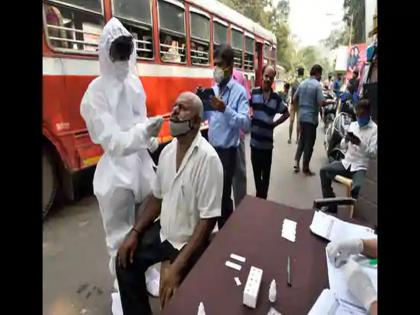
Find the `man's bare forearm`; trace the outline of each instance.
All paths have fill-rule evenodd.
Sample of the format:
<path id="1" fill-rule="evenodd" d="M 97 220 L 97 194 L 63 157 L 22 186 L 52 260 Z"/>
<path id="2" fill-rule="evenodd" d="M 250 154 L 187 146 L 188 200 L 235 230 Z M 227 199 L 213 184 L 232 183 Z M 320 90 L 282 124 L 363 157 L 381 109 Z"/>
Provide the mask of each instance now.
<path id="1" fill-rule="evenodd" d="M 143 235 L 146 230 L 154 221 L 160 214 L 161 210 L 161 206 L 162 200 L 157 198 L 150 194 L 146 201 L 145 208 L 142 213 L 139 213 L 134 227 L 136 231 Z"/>
<path id="2" fill-rule="evenodd" d="M 377 258 L 377 240 L 375 239 L 364 239 L 363 242 L 363 255 L 374 258 Z"/>
<path id="3" fill-rule="evenodd" d="M 290 114 L 288 110 L 286 110 L 286 112 L 278 119 L 273 123 L 275 127 L 281 124 L 289 118 Z"/>
<path id="4" fill-rule="evenodd" d="M 197 251 L 202 250 L 206 243 L 209 239 L 210 234 L 214 227 L 217 221 L 217 218 L 211 218 L 209 219 L 201 219 L 196 227 L 190 240 L 186 246 L 182 250 L 177 257 L 173 263 L 173 267 L 177 270 L 182 272 L 190 264 L 191 258 Z"/>

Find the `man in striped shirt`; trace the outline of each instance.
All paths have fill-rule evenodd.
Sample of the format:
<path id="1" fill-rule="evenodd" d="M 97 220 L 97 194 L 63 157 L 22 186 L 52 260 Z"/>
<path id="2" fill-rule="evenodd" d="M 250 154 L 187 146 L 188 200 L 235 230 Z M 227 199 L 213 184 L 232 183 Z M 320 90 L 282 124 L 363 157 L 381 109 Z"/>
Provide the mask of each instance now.
<path id="1" fill-rule="evenodd" d="M 258 87 L 252 90 L 250 104 L 252 110 L 251 133 L 251 159 L 253 167 L 255 185 L 256 189 L 256 197 L 266 199 L 268 191 L 270 176 L 272 159 L 273 141 L 273 132 L 274 128 L 284 122 L 290 115 L 287 107 L 278 93 L 274 92 L 272 87 L 276 73 L 275 69 L 271 65 L 267 65 L 262 68 L 263 76 L 262 87 Z M 274 116 L 278 113 L 283 115 L 274 122 Z"/>

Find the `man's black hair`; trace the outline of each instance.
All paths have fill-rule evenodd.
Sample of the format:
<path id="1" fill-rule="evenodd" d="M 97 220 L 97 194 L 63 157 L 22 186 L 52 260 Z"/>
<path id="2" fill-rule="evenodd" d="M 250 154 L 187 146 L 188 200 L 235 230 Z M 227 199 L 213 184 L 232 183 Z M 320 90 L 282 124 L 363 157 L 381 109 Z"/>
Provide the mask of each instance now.
<path id="1" fill-rule="evenodd" d="M 298 76 L 303 76 L 304 74 L 304 68 L 303 67 L 299 67 L 298 66 L 297 71 Z"/>
<path id="2" fill-rule="evenodd" d="M 285 83 L 284 86 L 284 88 L 290 88 L 290 84 L 289 83 Z"/>
<path id="3" fill-rule="evenodd" d="M 322 68 L 319 64 L 314 64 L 316 65 L 313 65 L 310 71 L 310 75 L 313 76 L 318 74 L 322 74 L 323 69 Z"/>
<path id="4" fill-rule="evenodd" d="M 226 44 L 221 44 L 223 45 L 218 46 L 215 51 L 214 54 L 214 58 L 218 58 L 218 57 L 229 67 L 234 65 L 234 52 L 230 45 Z"/>
<path id="5" fill-rule="evenodd" d="M 358 102 L 357 107 L 357 109 L 364 109 L 368 112 L 371 113 L 371 107 L 369 99 L 365 98 L 363 98 Z"/>
<path id="6" fill-rule="evenodd" d="M 338 80 L 341 80 L 342 76 L 341 74 L 338 74 L 337 77 Z"/>
<path id="7" fill-rule="evenodd" d="M 275 67 L 271 65 L 267 64 L 265 64 L 262 69 L 262 75 L 264 75 L 264 73 L 267 67 L 269 66 L 273 68 L 275 76 L 276 76 L 277 73 Z"/>

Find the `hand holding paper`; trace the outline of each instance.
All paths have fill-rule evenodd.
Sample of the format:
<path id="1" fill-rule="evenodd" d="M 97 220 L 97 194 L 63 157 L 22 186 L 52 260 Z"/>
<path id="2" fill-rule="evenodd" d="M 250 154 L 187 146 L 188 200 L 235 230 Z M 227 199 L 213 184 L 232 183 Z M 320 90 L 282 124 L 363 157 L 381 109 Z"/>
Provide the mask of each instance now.
<path id="1" fill-rule="evenodd" d="M 338 268 L 346 262 L 351 255 L 356 255 L 362 253 L 363 249 L 363 241 L 360 239 L 349 239 L 351 240 L 339 241 L 333 241 L 328 244 L 326 248 L 327 249 L 328 257 L 330 261 L 334 266 Z"/>

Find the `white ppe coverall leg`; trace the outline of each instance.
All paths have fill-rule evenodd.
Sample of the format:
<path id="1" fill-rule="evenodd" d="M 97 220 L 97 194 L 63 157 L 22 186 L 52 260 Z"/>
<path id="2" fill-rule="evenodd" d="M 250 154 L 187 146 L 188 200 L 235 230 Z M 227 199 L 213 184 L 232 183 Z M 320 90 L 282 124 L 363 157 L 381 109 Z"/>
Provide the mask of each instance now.
<path id="1" fill-rule="evenodd" d="M 97 165 L 93 182 L 94 193 L 98 201 L 106 237 L 107 250 L 111 258 L 109 267 L 111 273 L 115 278 L 115 258 L 119 247 L 135 222 L 135 204 L 139 204 L 150 194 L 155 176 L 153 168 L 154 164 L 147 149 L 155 150 L 159 146 L 156 138 L 163 122 L 163 118 L 153 119 L 147 119 L 146 97 L 142 84 L 137 73 L 136 49 L 137 45 L 133 40 L 134 47 L 128 61 L 112 61 L 109 53 L 112 42 L 120 36 L 131 36 L 118 19 L 112 18 L 105 26 L 100 37 L 99 48 L 99 58 L 100 76 L 91 82 L 83 97 L 81 104 L 81 114 L 84 119 L 92 141 L 103 148 L 104 153 Z"/>

